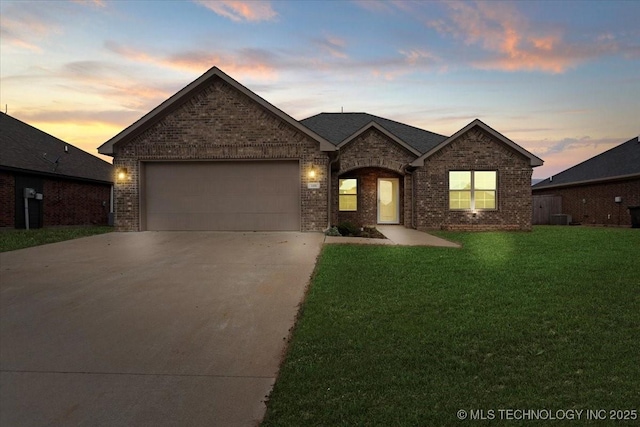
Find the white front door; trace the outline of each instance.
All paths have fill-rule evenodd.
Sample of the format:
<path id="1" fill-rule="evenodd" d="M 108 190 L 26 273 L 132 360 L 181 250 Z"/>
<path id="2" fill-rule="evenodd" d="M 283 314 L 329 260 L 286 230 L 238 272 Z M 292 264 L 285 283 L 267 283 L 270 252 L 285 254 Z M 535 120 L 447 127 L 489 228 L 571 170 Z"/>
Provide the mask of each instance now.
<path id="1" fill-rule="evenodd" d="M 378 178 L 378 195 L 377 199 L 378 223 L 383 224 L 399 224 L 399 178 Z"/>

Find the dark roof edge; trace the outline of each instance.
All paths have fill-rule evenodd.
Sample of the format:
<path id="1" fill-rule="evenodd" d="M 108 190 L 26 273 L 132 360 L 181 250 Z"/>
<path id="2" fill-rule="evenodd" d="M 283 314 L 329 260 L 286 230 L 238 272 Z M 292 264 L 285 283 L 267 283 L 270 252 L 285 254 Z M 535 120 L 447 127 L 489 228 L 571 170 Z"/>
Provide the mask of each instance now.
<path id="1" fill-rule="evenodd" d="M 182 101 L 198 90 L 202 85 L 215 76 L 220 78 L 227 83 L 300 131 L 319 142 L 321 151 L 335 151 L 334 145 L 303 125 L 283 111 L 273 105 L 226 74 L 215 65 L 206 72 L 183 88 L 132 124 L 104 143 L 98 149 L 98 153 L 106 155 L 113 155 L 113 146 L 123 140 L 137 136 L 145 130 L 163 117 L 163 113 L 167 113 L 180 106 Z"/>
<path id="2" fill-rule="evenodd" d="M 613 181 L 624 180 L 636 177 L 640 177 L 640 173 L 632 173 L 634 174 L 621 175 L 610 177 L 597 178 L 588 180 L 570 182 L 557 184 L 545 185 L 539 186 L 543 181 L 534 185 L 531 187 L 533 191 L 537 190 L 550 189 L 565 187 L 585 185 L 596 183 Z"/>
<path id="3" fill-rule="evenodd" d="M 112 185 L 115 183 L 112 181 L 106 181 L 83 177 L 44 172 L 12 167 L 10 166 L 0 165 L 0 170 L 18 173 L 28 175 L 35 175 L 52 178 L 56 178 L 68 180 L 88 182 L 101 184 Z"/>

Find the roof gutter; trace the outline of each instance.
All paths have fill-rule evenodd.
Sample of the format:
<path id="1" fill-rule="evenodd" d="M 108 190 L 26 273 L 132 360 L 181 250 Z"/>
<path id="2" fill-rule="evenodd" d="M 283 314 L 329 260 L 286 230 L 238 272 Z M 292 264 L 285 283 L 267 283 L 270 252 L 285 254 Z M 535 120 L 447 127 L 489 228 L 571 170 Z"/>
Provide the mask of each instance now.
<path id="1" fill-rule="evenodd" d="M 542 190 L 558 188 L 585 185 L 596 183 L 607 182 L 624 180 L 633 178 L 640 177 L 640 173 L 632 173 L 634 174 L 629 174 L 603 178 L 599 178 L 588 180 L 577 181 L 573 182 L 556 184 L 551 185 L 537 186 L 537 184 L 532 187 L 532 191 L 538 190 Z"/>
<path id="2" fill-rule="evenodd" d="M 17 168 L 9 166 L 0 165 L 0 170 L 5 170 L 5 171 L 28 175 L 35 175 L 49 178 L 53 178 L 86 182 L 99 184 L 112 185 L 114 181 L 108 180 L 104 180 L 93 178 L 83 177 L 79 176 L 67 175 L 56 173 L 46 172 L 28 169 Z"/>

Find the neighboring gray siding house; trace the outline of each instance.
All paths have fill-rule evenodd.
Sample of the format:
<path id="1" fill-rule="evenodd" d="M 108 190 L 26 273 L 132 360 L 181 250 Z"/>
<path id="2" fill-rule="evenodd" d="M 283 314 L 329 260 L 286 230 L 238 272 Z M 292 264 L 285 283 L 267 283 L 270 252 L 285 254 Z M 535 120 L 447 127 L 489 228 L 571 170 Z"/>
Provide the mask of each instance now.
<path id="1" fill-rule="evenodd" d="M 120 177 L 116 182 L 116 225 L 118 230 L 287 230 L 320 231 L 341 221 L 351 221 L 357 225 L 398 224 L 417 229 L 529 230 L 531 226 L 531 169 L 542 164 L 541 160 L 479 120 L 475 120 L 453 135 L 448 137 L 364 113 L 320 114 L 301 121 L 296 120 L 214 67 L 139 120 L 102 145 L 98 152 L 112 156 Z"/>

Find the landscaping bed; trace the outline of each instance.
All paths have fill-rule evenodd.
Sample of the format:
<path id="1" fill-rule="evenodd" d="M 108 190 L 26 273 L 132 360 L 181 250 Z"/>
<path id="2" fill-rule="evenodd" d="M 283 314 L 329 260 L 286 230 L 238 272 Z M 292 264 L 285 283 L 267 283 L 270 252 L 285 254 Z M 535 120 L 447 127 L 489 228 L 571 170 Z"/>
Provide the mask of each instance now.
<path id="1" fill-rule="evenodd" d="M 332 227 L 326 232 L 326 236 L 347 237 L 372 238 L 373 239 L 384 239 L 387 238 L 374 227 L 366 226 L 357 226 L 348 222 L 344 222 Z"/>

